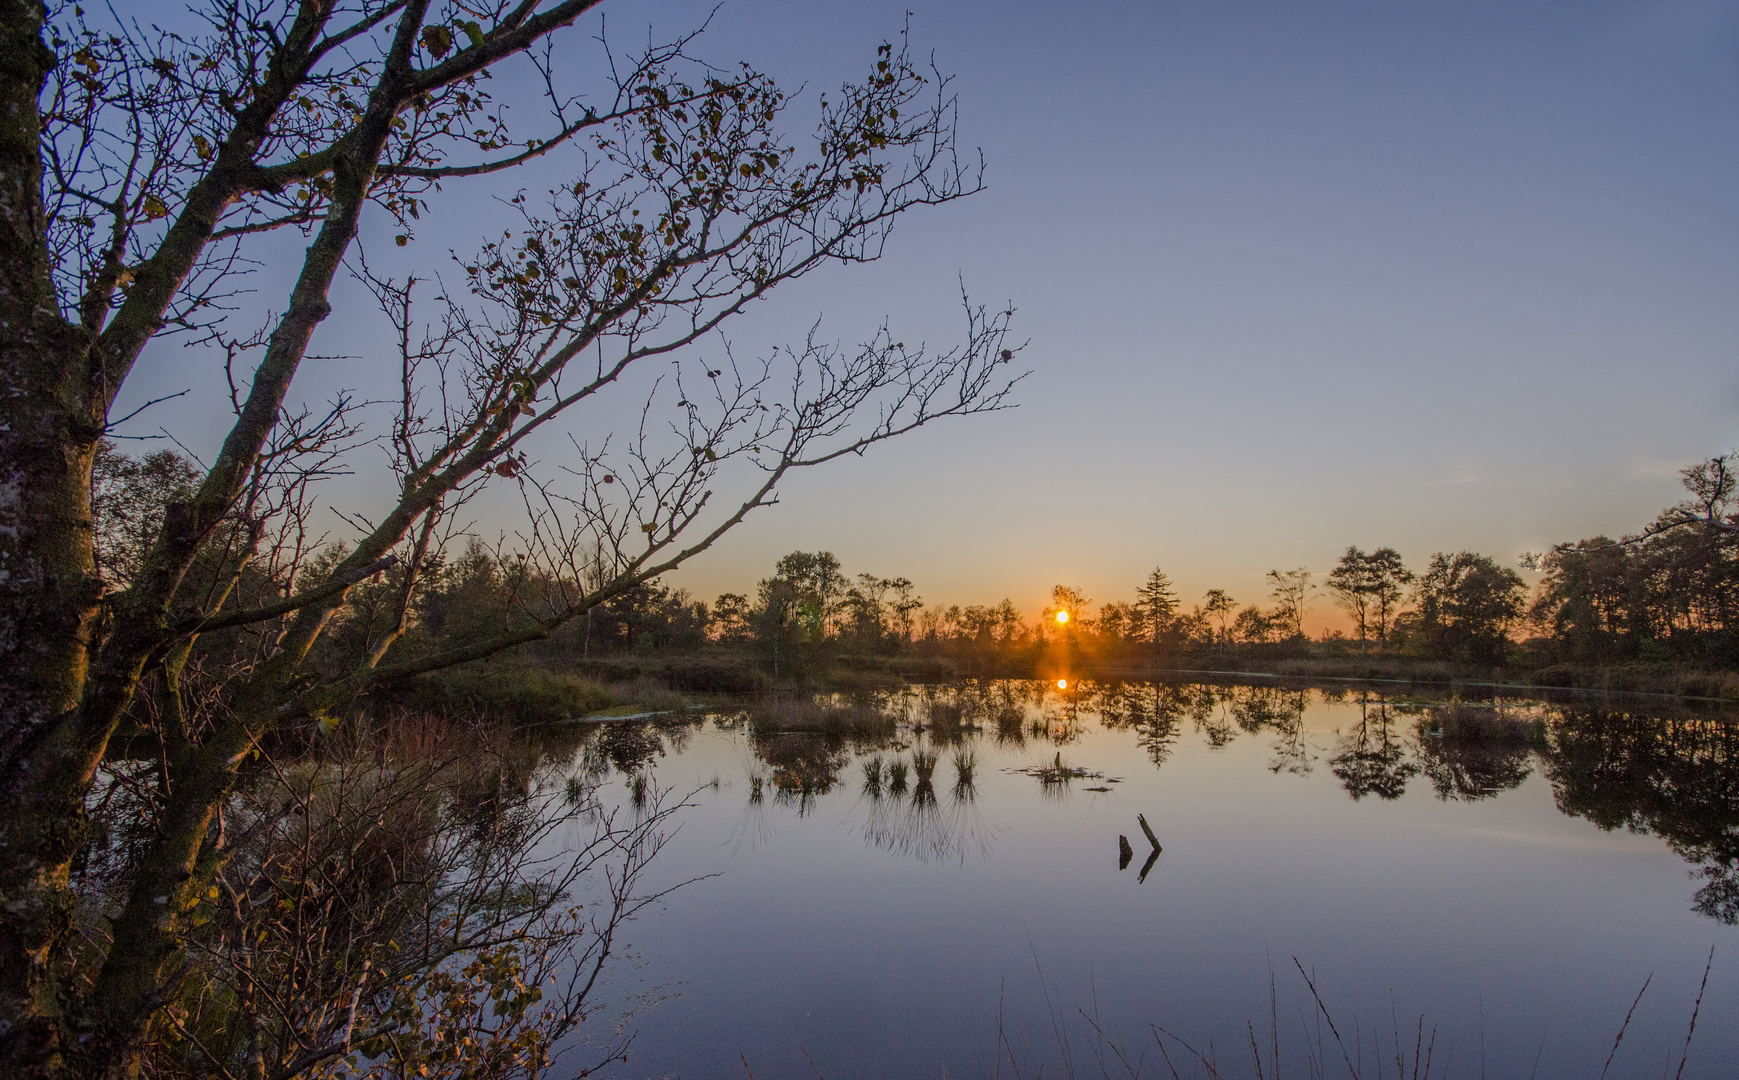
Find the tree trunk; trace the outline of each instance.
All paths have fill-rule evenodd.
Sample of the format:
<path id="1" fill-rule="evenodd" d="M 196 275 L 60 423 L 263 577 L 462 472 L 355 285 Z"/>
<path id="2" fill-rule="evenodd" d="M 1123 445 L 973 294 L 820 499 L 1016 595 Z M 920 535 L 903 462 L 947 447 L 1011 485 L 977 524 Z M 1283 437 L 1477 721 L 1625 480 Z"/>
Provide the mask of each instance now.
<path id="1" fill-rule="evenodd" d="M 81 759 L 73 720 L 83 689 L 101 586 L 95 572 L 89 493 L 92 458 L 101 433 L 101 416 L 93 412 L 89 338 L 60 317 L 50 273 L 41 184 L 39 97 L 54 59 L 40 38 L 46 12 L 38 0 L 0 0 L 0 971 L 0 1073 L 20 1077 L 52 1076 L 64 1067 L 56 971 L 64 956 L 71 915 L 66 868 L 83 835 Z"/>

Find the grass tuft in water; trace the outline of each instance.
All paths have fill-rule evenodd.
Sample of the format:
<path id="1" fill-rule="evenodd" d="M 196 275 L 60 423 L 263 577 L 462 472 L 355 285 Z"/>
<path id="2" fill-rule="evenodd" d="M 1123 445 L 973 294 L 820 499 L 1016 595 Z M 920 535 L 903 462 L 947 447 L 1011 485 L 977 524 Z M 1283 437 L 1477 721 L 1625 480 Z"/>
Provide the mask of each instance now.
<path id="1" fill-rule="evenodd" d="M 862 761 L 863 783 L 863 793 L 872 798 L 881 798 L 883 783 L 884 764 L 880 754 Z"/>
<path id="2" fill-rule="evenodd" d="M 903 796 L 908 788 L 909 766 L 905 760 L 896 758 L 890 765 L 888 769 L 888 793 L 896 797 Z"/>
<path id="3" fill-rule="evenodd" d="M 971 790 L 974 785 L 977 762 L 976 754 L 970 746 L 961 745 L 952 752 L 952 762 L 956 775 L 955 790 L 957 794 Z"/>

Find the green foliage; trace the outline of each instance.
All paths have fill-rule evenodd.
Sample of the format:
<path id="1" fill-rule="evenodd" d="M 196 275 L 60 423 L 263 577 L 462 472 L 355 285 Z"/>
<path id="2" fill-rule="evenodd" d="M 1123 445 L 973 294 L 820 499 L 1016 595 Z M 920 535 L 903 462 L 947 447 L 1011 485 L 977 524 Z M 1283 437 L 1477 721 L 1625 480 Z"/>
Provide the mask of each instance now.
<path id="1" fill-rule="evenodd" d="M 794 624 L 802 640 L 819 641 L 825 638 L 845 598 L 847 585 L 838 560 L 832 553 L 823 551 L 814 553 L 794 552 L 779 560 L 772 578 L 763 580 L 759 587 L 763 608 L 769 615 L 769 625 Z"/>

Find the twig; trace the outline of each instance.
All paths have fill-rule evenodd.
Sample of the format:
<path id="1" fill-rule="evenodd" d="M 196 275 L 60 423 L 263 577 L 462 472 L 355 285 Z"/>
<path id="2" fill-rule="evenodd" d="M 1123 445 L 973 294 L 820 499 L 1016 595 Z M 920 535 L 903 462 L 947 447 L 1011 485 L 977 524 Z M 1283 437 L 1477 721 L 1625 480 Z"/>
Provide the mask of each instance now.
<path id="1" fill-rule="evenodd" d="M 1601 1074 L 1601 1080 L 1605 1078 L 1637 1005 L 1641 999 L 1652 979 L 1652 972 L 1645 980 L 1643 985 L 1628 1011 L 1615 1039 L 1614 1044 Z"/>
<path id="2" fill-rule="evenodd" d="M 1322 1015 L 1341 1050 L 1350 1075 L 1355 1080 L 1361 1080 L 1353 1064 L 1335 1025 L 1313 982 L 1303 968 L 1301 962 L 1294 956 L 1294 963 L 1309 988 Z"/>
<path id="3" fill-rule="evenodd" d="M 1674 1080 L 1682 1080 L 1682 1076 L 1688 1057 L 1688 1051 L 1695 1029 L 1714 954 L 1714 946 L 1712 945 L 1693 1010 L 1680 1063 Z"/>

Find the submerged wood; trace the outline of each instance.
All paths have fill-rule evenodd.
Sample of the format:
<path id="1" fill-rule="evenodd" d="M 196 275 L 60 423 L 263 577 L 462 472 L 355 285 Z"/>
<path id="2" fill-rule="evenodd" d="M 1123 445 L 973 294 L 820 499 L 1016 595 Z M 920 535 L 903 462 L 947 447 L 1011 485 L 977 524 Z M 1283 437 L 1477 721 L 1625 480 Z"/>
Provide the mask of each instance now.
<path id="1" fill-rule="evenodd" d="M 1144 815 L 1138 814 L 1138 823 L 1152 846 L 1156 854 L 1163 850 L 1162 846 L 1146 821 Z"/>

